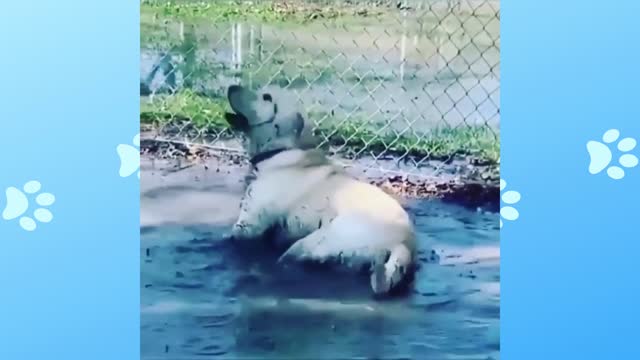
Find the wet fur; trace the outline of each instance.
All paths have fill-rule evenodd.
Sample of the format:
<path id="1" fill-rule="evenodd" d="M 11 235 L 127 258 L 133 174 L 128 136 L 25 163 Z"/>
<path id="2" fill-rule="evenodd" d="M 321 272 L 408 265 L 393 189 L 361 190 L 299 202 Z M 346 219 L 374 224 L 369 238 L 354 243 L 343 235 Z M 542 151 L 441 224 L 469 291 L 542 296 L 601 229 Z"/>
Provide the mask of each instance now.
<path id="1" fill-rule="evenodd" d="M 336 264 L 359 271 L 365 269 L 369 272 L 371 287 L 375 294 L 390 294 L 402 290 L 412 279 L 415 268 L 415 234 L 410 218 L 398 202 L 379 188 L 352 178 L 340 167 L 327 158 L 321 150 L 309 149 L 301 144 L 304 123 L 299 112 L 287 111 L 277 115 L 276 106 L 284 97 L 264 96 L 265 92 L 255 94 L 241 87 L 231 87 L 229 98 L 232 107 L 238 116 L 226 116 L 230 124 L 246 134 L 249 141 L 247 148 L 251 156 L 284 147 L 281 151 L 255 165 L 255 178 L 248 185 L 242 202 L 240 215 L 231 232 L 230 239 L 249 247 L 256 241 L 272 241 L 275 246 L 286 249 L 278 261 L 284 264 L 295 263 Z M 270 104 L 274 104 L 274 111 L 269 111 Z M 267 114 L 260 118 L 255 117 L 260 113 Z M 251 101 L 237 101 L 238 97 Z M 243 117 L 238 124 L 231 123 Z"/>

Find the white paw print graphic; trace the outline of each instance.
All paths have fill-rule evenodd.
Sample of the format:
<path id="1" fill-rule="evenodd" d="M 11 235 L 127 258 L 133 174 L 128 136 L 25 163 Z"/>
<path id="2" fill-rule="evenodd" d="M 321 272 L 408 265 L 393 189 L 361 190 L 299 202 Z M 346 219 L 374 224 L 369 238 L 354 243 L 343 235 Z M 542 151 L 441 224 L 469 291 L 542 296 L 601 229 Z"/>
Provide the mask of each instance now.
<path id="1" fill-rule="evenodd" d="M 6 194 L 7 204 L 2 214 L 3 220 L 12 220 L 20 217 L 19 224 L 25 231 L 34 231 L 37 226 L 37 222 L 44 223 L 50 223 L 53 219 L 53 214 L 46 208 L 55 202 L 55 198 L 53 194 L 47 193 L 39 193 L 42 187 L 40 182 L 33 180 L 24 184 L 22 190 L 15 187 L 10 187 L 6 189 Z M 33 218 L 28 216 L 23 216 L 27 211 L 30 203 L 27 195 L 35 196 L 35 202 L 39 207 L 34 210 L 32 214 Z"/>
<path id="2" fill-rule="evenodd" d="M 514 205 L 519 202 L 521 198 L 521 194 L 519 192 L 510 190 L 511 191 L 501 192 L 506 188 L 507 182 L 501 179 L 500 181 L 501 201 L 506 204 L 510 205 Z M 504 227 L 503 226 L 503 219 L 511 221 L 518 219 L 520 213 L 512 206 L 501 206 L 500 211 L 500 217 L 501 215 L 500 224 L 500 228 Z"/>
<path id="3" fill-rule="evenodd" d="M 622 153 L 617 160 L 620 166 L 610 165 L 613 159 L 613 155 L 609 144 L 616 142 L 620 136 L 620 132 L 616 129 L 612 129 L 605 132 L 602 138 L 603 142 L 597 141 L 589 141 L 587 144 L 587 150 L 590 157 L 589 172 L 594 175 L 600 173 L 606 168 L 609 177 L 616 180 L 622 179 L 625 175 L 623 168 L 632 168 L 638 165 L 638 157 L 630 153 L 636 146 L 636 139 L 628 137 L 617 142 L 617 149 Z"/>
<path id="4" fill-rule="evenodd" d="M 122 177 L 128 177 L 137 171 L 137 175 L 140 179 L 140 152 L 139 148 L 140 144 L 140 136 L 139 134 L 134 137 L 132 142 L 134 146 L 127 144 L 122 144 L 118 145 L 116 149 L 120 160 L 120 164 L 119 175 Z"/>

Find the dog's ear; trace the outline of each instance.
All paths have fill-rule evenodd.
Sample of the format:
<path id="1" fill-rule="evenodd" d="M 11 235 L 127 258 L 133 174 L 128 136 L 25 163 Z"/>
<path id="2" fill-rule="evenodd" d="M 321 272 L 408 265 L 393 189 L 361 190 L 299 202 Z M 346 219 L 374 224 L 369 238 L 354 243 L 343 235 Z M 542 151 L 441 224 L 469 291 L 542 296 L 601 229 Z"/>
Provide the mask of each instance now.
<path id="1" fill-rule="evenodd" d="M 293 123 L 293 129 L 297 139 L 301 136 L 303 129 L 304 129 L 305 121 L 301 113 L 297 112 L 299 113 L 296 113 L 296 116 Z"/>
<path id="2" fill-rule="evenodd" d="M 250 129 L 249 125 L 248 120 L 245 116 L 241 114 L 229 113 L 225 113 L 225 118 L 229 124 L 232 129 L 238 131 L 246 132 Z"/>
<path id="3" fill-rule="evenodd" d="M 321 143 L 319 138 L 313 136 L 313 132 L 311 126 L 307 126 L 306 122 L 301 113 L 297 113 L 296 118 L 293 123 L 293 129 L 295 133 L 297 145 L 300 149 L 313 149 L 318 147 Z"/>
<path id="4" fill-rule="evenodd" d="M 237 114 L 241 114 L 246 117 L 251 111 L 251 103 L 256 100 L 256 95 L 250 90 L 243 87 L 239 85 L 231 85 L 228 89 L 227 96 L 231 107 Z"/>

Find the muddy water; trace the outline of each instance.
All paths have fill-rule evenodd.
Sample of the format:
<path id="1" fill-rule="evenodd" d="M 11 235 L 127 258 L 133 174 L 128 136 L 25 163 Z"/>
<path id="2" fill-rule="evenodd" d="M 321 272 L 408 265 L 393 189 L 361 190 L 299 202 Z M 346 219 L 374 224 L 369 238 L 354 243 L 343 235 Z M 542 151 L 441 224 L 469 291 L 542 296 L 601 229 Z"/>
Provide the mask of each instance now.
<path id="1" fill-rule="evenodd" d="M 371 298 L 366 279 L 320 269 L 280 268 L 274 264 L 275 254 L 261 250 L 239 252 L 220 241 L 221 234 L 228 229 L 237 213 L 243 173 L 238 168 L 211 163 L 206 170 L 199 166 L 173 173 L 166 163 L 151 163 L 143 159 L 141 190 L 141 352 L 142 359 L 335 359 L 340 358 L 477 359 L 499 358 L 500 260 L 498 221 L 497 215 L 477 212 L 433 201 L 415 201 L 404 204 L 414 219 L 419 235 L 421 268 L 412 291 L 407 296 L 385 301 L 376 301 Z M 439 261 L 433 261 L 432 249 L 439 255 Z"/>

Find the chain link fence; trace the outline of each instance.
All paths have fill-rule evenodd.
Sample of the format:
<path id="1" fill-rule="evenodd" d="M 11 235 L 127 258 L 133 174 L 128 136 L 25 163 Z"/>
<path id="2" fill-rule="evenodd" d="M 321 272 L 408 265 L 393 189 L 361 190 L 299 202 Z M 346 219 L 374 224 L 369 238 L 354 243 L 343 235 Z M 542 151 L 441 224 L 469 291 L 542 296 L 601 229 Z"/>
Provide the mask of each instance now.
<path id="1" fill-rule="evenodd" d="M 227 128 L 223 113 L 228 110 L 225 91 L 229 85 L 238 83 L 255 88 L 275 83 L 296 95 L 322 144 L 332 156 L 344 160 L 358 159 L 357 165 L 392 172 L 430 176 L 453 171 L 467 164 L 482 164 L 497 168 L 499 161 L 499 29 L 500 7 L 497 0 L 362 1 L 290 0 L 286 1 L 199 2 L 187 1 L 162 2 L 145 0 L 141 4 L 141 136 L 144 140 L 241 152 L 240 143 Z"/>

